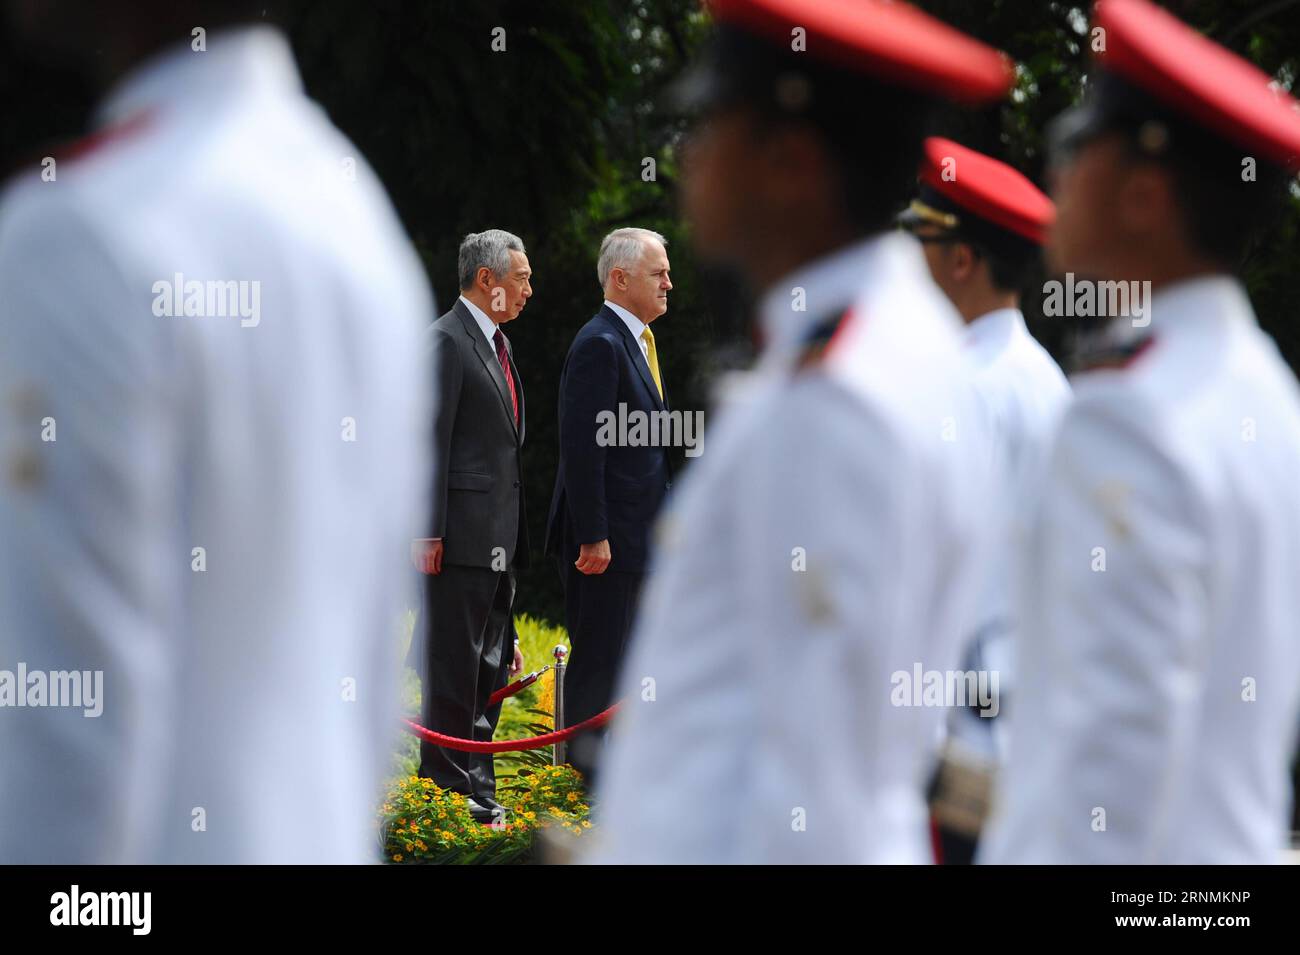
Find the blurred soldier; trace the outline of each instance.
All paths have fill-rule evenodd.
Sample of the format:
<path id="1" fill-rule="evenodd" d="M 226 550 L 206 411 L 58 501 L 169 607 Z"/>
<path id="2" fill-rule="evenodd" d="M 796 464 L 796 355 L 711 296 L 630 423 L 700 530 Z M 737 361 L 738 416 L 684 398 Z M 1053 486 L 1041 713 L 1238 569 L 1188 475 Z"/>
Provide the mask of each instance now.
<path id="1" fill-rule="evenodd" d="M 979 705 L 958 708 L 952 714 L 935 804 L 946 862 L 969 862 L 987 801 L 992 771 L 1001 757 L 1004 707 L 1009 689 L 1011 636 L 1014 623 L 1012 581 L 1023 543 L 1023 519 L 1031 507 L 1046 446 L 1070 392 L 1061 369 L 1029 332 L 1019 307 L 1022 288 L 1039 270 L 1041 247 L 1054 212 L 1051 200 L 1013 167 L 946 139 L 931 137 L 925 141 L 918 196 L 899 220 L 923 245 L 930 273 L 963 318 L 965 354 L 975 369 L 974 381 L 995 447 L 996 489 L 987 506 L 996 509 L 1001 537 L 987 568 L 984 596 L 965 669 L 988 675 L 991 692 Z"/>
<path id="2" fill-rule="evenodd" d="M 1009 711 L 1010 762 L 983 860 L 996 862 L 1069 863 L 1262 863 L 1280 860 L 1291 797 L 1288 768 L 1300 719 L 1300 586 L 1300 392 L 1271 340 L 1260 331 L 1236 269 L 1257 226 L 1283 201 L 1284 171 L 1300 166 L 1300 114 L 1292 98 L 1270 87 L 1269 77 L 1144 0 L 1104 0 L 1096 8 L 1094 36 L 1104 37 L 1084 104 L 1057 121 L 1054 195 L 1059 216 L 1048 246 L 1053 266 L 1113 283 L 1139 305 L 1113 308 L 1103 344 L 1087 359 L 1052 451 L 1028 555 L 1034 582 L 1026 591 L 1014 706 Z"/>
<path id="3" fill-rule="evenodd" d="M 430 328 L 434 393 L 433 436 L 434 460 L 429 537 L 413 542 L 413 560 L 425 579 L 426 606 L 410 650 L 422 678 L 425 727 L 461 739 L 492 740 L 502 704 L 489 705 L 489 697 L 524 665 L 512 626 L 516 570 L 528 567 L 528 547 L 522 471 L 522 450 L 526 429 L 524 393 L 511 348 L 501 326 L 518 318 L 532 294 L 530 266 L 522 240 L 509 232 L 493 229 L 465 236 L 458 250 L 458 276 L 461 293 L 453 307 Z M 465 795 L 471 816 L 485 822 L 503 818 L 505 810 L 497 803 L 493 755 L 449 750 L 422 740 L 419 773 L 442 788 Z"/>
<path id="4" fill-rule="evenodd" d="M 250 25 L 258 4 L 147 1 L 131 4 L 19 3 L 36 42 L 51 41 L 113 86 L 98 111 L 95 134 L 58 162 L 51 182 L 36 168 L 17 176 L 0 205 L 0 456 L 0 669 L 26 669 L 26 707 L 14 706 L 15 685 L 1 677 L 0 860 L 8 862 L 361 862 L 375 858 L 374 811 L 395 738 L 398 616 L 409 598 L 406 550 L 420 526 L 427 467 L 427 379 L 419 343 L 433 308 L 423 269 L 375 176 L 351 144 L 305 96 L 286 38 L 268 25 Z M 62 706 L 36 703 L 41 674 L 60 675 Z M 102 681 L 102 697 L 84 710 L 86 689 Z"/>
<path id="5" fill-rule="evenodd" d="M 843 0 L 725 0 L 711 4 L 719 25 L 705 63 L 686 91 L 708 114 L 691 152 L 684 197 L 702 255 L 736 264 L 763 295 L 759 319 L 766 348 L 759 365 L 726 409 L 660 529 L 661 542 L 622 682 L 624 708 L 614 729 L 602 810 L 603 861 L 710 862 L 926 862 L 931 856 L 924 793 L 941 706 L 925 707 L 906 685 L 917 669 L 942 670 L 958 663 L 959 637 L 969 633 L 979 567 L 986 446 L 961 358 L 957 317 L 929 278 L 919 245 L 890 226 L 914 179 L 929 93 L 992 102 L 1010 85 L 1009 64 L 996 52 L 905 5 Z"/>

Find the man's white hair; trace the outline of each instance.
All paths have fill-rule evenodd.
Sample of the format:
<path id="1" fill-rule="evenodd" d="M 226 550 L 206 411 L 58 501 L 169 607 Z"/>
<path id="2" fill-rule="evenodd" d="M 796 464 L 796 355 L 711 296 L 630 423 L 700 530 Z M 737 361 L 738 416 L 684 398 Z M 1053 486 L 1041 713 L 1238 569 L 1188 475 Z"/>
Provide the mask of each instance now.
<path id="1" fill-rule="evenodd" d="M 606 288 L 611 273 L 614 268 L 628 269 L 637 264 L 645 254 L 646 242 L 652 240 L 665 249 L 667 243 L 664 236 L 651 230 L 640 228 L 628 227 L 615 230 L 607 235 L 602 241 L 597 266 L 597 274 L 602 289 Z"/>

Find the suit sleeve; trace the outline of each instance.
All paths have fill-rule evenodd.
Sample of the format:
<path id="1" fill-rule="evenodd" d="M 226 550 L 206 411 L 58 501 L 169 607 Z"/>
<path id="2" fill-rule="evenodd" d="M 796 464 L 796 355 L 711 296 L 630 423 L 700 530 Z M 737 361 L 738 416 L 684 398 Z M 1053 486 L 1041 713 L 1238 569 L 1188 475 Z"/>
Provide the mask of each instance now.
<path id="1" fill-rule="evenodd" d="M 1009 714 L 1011 756 L 984 862 L 1141 864 L 1158 860 L 1171 840 L 1188 836 L 1167 831 L 1164 813 L 1174 796 L 1167 789 L 1179 763 L 1192 757 L 1188 732 L 1201 688 L 1197 662 L 1204 650 L 1208 597 L 1206 574 L 1208 545 L 1197 518 L 1195 495 L 1181 467 L 1160 447 L 1158 415 L 1135 406 L 1092 400 L 1075 404 L 1064 422 L 1050 462 L 1041 509 L 1031 537 L 1030 568 L 1019 651 L 1018 698 Z"/>
<path id="2" fill-rule="evenodd" d="M 567 502 L 574 524 L 576 538 L 579 544 L 594 543 L 609 538 L 605 491 L 605 468 L 607 449 L 597 442 L 598 416 L 601 412 L 616 413 L 619 368 L 613 344 L 605 338 L 593 336 L 575 344 L 569 360 L 560 403 L 560 438 Z"/>
<path id="3" fill-rule="evenodd" d="M 452 439 L 463 379 L 463 374 L 459 353 L 453 338 L 437 327 L 431 330 L 431 354 L 435 386 L 435 397 L 433 411 L 433 458 L 429 538 L 441 538 L 445 537 L 447 518 L 448 475 Z"/>

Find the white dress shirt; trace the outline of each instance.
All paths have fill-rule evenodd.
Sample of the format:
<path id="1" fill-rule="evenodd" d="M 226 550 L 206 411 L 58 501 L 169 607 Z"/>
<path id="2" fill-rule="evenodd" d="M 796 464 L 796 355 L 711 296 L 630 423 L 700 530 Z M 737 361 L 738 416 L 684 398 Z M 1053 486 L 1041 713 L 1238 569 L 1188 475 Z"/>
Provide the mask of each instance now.
<path id="1" fill-rule="evenodd" d="M 398 616 L 410 604 L 407 544 L 422 525 L 428 463 L 428 379 L 419 336 L 433 315 L 427 280 L 381 185 L 357 151 L 304 94 L 287 42 L 276 30 L 260 26 L 211 34 L 203 54 L 181 45 L 138 66 L 109 96 L 99 116 L 113 134 L 84 156 L 59 162 L 56 182 L 42 183 L 36 168 L 17 176 L 0 200 L 0 457 L 0 666 L 104 671 L 103 716 L 85 719 L 78 708 L 0 710 L 0 860 L 7 862 L 117 863 L 356 863 L 376 859 L 375 811 L 395 740 Z M 222 315 L 216 283 L 241 283 L 258 314 Z M 167 315 L 177 277 L 198 289 L 192 314 Z M 39 439 L 45 417 L 57 422 L 57 441 Z"/>
<path id="2" fill-rule="evenodd" d="M 648 345 L 642 336 L 648 326 L 627 309 L 608 300 L 604 300 L 604 305 L 612 310 L 624 323 L 637 342 L 649 369 L 649 360 Z"/>
<path id="3" fill-rule="evenodd" d="M 957 315 L 933 285 L 915 240 L 893 233 L 849 248 L 775 284 L 763 305 L 768 346 L 759 365 L 712 420 L 709 452 L 689 470 L 658 531 L 658 547 L 621 680 L 622 709 L 615 720 L 600 793 L 596 861 L 692 863 L 809 862 L 925 862 L 931 858 L 924 791 L 941 709 L 891 705 L 891 674 L 921 661 L 926 668 L 951 668 L 971 618 L 976 589 L 987 449 L 960 354 Z M 815 325 L 855 302 L 852 315 L 820 363 L 800 369 L 803 338 Z"/>
<path id="4" fill-rule="evenodd" d="M 472 302 L 462 295 L 458 300 L 465 305 L 495 354 L 496 350 L 495 341 L 495 335 L 498 329 L 498 325 Z"/>
<path id="5" fill-rule="evenodd" d="M 1010 762 L 1000 786 L 1000 807 L 981 853 L 983 861 L 1038 863 L 1268 863 L 1280 860 L 1287 836 L 1292 793 L 1289 768 L 1300 720 L 1300 590 L 1295 579 L 1300 553 L 1300 391 L 1272 341 L 1259 330 L 1244 290 L 1235 279 L 1219 276 L 1181 282 L 1157 292 L 1151 303 L 1151 342 L 1129 365 L 1081 373 L 1052 450 L 1028 552 L 1032 584 L 1024 592 L 1016 697 L 1010 707 Z"/>

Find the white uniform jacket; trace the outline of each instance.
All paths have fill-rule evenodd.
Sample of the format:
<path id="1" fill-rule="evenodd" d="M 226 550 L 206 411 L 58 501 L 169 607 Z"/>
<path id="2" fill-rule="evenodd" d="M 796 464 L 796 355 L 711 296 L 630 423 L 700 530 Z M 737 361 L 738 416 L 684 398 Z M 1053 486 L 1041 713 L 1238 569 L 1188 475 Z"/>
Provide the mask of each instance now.
<path id="1" fill-rule="evenodd" d="M 1051 454 L 1046 484 L 1031 538 L 1015 698 L 1010 707 L 1010 756 L 992 829 L 981 854 L 983 861 L 1042 863 L 1260 863 L 1277 861 L 1285 844 L 1291 795 L 1288 767 L 1300 723 L 1300 392 L 1271 340 L 1260 331 L 1242 286 L 1231 278 L 1216 276 L 1180 282 L 1156 293 L 1150 305 L 1150 334 L 1125 361 L 1080 375 Z"/>
<path id="2" fill-rule="evenodd" d="M 399 615 L 410 580 L 407 550 L 420 525 L 427 472 L 428 394 L 419 334 L 433 316 L 427 281 L 380 184 L 355 149 L 304 94 L 287 42 L 269 27 L 210 34 L 206 51 L 168 50 L 128 74 L 103 104 L 98 132 L 44 182 L 39 165 L 15 177 L 0 207 L 0 670 L 102 672 L 101 714 L 75 706 L 0 705 L 0 862 L 345 862 L 375 859 L 374 812 L 394 736 Z"/>

